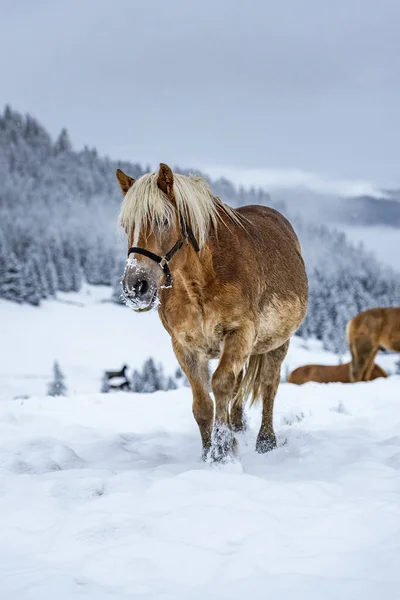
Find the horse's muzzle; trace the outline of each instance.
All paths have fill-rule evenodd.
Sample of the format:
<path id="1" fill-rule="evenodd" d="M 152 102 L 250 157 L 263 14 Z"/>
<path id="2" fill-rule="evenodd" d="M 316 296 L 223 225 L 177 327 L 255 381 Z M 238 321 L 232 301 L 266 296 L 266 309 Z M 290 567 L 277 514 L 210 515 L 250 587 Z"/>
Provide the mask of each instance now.
<path id="1" fill-rule="evenodd" d="M 136 280 L 133 286 L 129 286 L 123 283 L 123 296 L 126 304 L 134 310 L 138 312 L 142 312 L 150 310 L 155 306 L 157 298 L 157 287 L 149 283 L 146 279 Z"/>

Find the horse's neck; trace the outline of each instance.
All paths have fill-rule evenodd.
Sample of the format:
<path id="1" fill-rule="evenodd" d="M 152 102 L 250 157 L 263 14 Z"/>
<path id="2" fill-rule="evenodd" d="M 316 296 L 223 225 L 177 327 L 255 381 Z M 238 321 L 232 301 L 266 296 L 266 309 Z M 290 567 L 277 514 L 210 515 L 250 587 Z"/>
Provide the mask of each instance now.
<path id="1" fill-rule="evenodd" d="M 198 254 L 193 250 L 188 253 L 188 257 L 183 266 L 176 271 L 172 270 L 173 281 L 172 288 L 168 290 L 168 294 L 166 298 L 167 302 L 179 303 L 181 307 L 191 305 L 193 309 L 197 309 L 201 310 L 206 300 L 207 292 L 215 282 L 215 274 L 213 268 L 211 251 L 206 245 Z M 162 300 L 161 309 L 164 304 Z"/>
<path id="2" fill-rule="evenodd" d="M 188 258 L 184 266 L 179 270 L 178 275 L 181 286 L 185 288 L 188 293 L 192 293 L 193 287 L 197 290 L 204 290 L 212 284 L 215 280 L 215 274 L 213 268 L 211 249 L 206 245 L 199 253 L 193 251 L 189 253 Z"/>

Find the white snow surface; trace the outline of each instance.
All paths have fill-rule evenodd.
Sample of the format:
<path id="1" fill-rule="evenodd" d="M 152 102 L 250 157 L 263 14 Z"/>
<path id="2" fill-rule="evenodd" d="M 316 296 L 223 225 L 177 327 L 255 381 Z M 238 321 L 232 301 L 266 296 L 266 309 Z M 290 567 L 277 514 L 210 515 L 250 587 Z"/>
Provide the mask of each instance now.
<path id="1" fill-rule="evenodd" d="M 332 600 L 397 599 L 400 581 L 400 435 L 399 376 L 390 379 L 352 385 L 332 384 L 281 385 L 276 402 L 275 425 L 280 447 L 267 455 L 257 455 L 253 449 L 260 418 L 259 406 L 249 411 L 249 431 L 240 437 L 240 458 L 237 463 L 218 468 L 199 462 L 200 438 L 192 414 L 189 389 L 145 395 L 112 394 L 2 401 L 0 405 L 0 596 L 2 600 L 138 599 L 187 600 L 219 599 Z"/>
<path id="2" fill-rule="evenodd" d="M 163 363 L 168 373 L 177 367 L 168 337 L 155 312 L 137 315 L 128 309 L 104 301 L 110 290 L 87 287 L 82 294 L 59 295 L 59 299 L 36 308 L 0 301 L 0 600 L 111 600 L 242 600 L 247 597 L 257 600 L 352 600 L 399 599 L 400 579 L 400 376 L 352 385 L 332 384 L 280 385 L 276 401 L 275 424 L 279 448 L 265 456 L 254 453 L 254 447 L 260 421 L 260 406 L 248 410 L 249 430 L 239 436 L 239 457 L 235 463 L 219 468 L 200 462 L 200 437 L 191 410 L 190 389 L 139 395 L 126 393 L 98 394 L 103 370 L 119 369 L 125 362 L 136 368 L 150 355 Z M 309 362 L 337 364 L 339 358 L 322 350 L 320 344 L 293 338 L 284 371 Z M 70 395 L 64 399 L 45 396 L 54 360 L 59 360 Z M 391 368 L 398 355 L 379 355 L 378 364 Z"/>

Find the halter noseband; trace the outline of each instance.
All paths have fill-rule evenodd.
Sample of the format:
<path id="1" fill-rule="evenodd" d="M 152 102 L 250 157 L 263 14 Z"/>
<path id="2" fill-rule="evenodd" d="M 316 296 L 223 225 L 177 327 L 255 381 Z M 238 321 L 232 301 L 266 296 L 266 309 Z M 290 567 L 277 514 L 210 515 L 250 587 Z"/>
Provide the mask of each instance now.
<path id="1" fill-rule="evenodd" d="M 180 217 L 182 236 L 166 254 L 162 256 L 156 254 L 143 248 L 137 247 L 131 247 L 128 251 L 128 259 L 131 253 L 140 254 L 154 261 L 159 264 L 165 275 L 166 281 L 166 288 L 170 288 L 172 285 L 172 275 L 168 264 L 176 252 L 182 247 L 185 238 L 191 242 L 196 252 L 200 252 L 200 248 L 191 228 L 186 223 L 182 217 Z"/>

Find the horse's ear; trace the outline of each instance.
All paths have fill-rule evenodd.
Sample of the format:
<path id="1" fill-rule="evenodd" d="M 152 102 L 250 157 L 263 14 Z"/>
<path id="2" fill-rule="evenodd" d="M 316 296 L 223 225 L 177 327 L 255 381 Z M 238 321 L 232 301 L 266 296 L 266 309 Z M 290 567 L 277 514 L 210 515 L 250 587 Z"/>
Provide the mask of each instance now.
<path id="1" fill-rule="evenodd" d="M 161 163 L 157 180 L 157 185 L 169 198 L 173 198 L 173 185 L 174 179 L 172 170 L 165 164 Z"/>
<path id="2" fill-rule="evenodd" d="M 124 195 L 125 195 L 132 185 L 134 184 L 135 180 L 129 176 L 124 173 L 121 169 L 117 169 L 116 174 L 117 179 L 120 185 L 122 191 Z"/>

